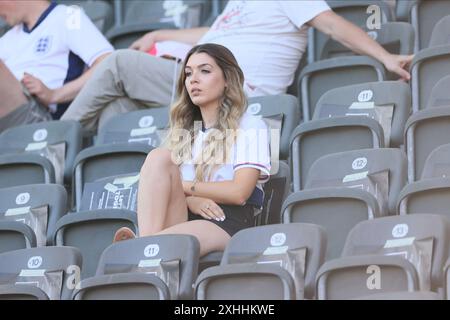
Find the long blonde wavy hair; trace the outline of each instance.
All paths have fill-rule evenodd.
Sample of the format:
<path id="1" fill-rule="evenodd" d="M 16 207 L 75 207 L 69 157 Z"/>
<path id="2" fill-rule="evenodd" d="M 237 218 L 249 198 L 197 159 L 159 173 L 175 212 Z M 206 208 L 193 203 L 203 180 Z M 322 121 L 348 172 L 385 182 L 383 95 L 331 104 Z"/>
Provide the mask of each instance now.
<path id="1" fill-rule="evenodd" d="M 172 158 L 175 163 L 180 164 L 185 161 L 194 160 L 196 181 L 208 181 L 219 166 L 230 160 L 231 150 L 236 138 L 236 134 L 239 127 L 239 122 L 247 107 L 247 100 L 243 89 L 244 75 L 233 54 L 226 47 L 216 44 L 201 44 L 192 48 L 187 55 L 182 66 L 177 86 L 178 99 L 172 106 L 170 112 L 170 127 L 164 145 L 172 151 Z M 185 67 L 191 56 L 200 53 L 205 53 L 215 60 L 223 73 L 226 85 L 223 95 L 220 100 L 218 118 L 214 129 L 209 132 L 203 144 L 200 154 L 197 159 L 191 159 L 193 143 L 198 133 L 202 128 L 201 123 L 202 119 L 200 108 L 192 102 L 185 85 L 186 76 Z"/>

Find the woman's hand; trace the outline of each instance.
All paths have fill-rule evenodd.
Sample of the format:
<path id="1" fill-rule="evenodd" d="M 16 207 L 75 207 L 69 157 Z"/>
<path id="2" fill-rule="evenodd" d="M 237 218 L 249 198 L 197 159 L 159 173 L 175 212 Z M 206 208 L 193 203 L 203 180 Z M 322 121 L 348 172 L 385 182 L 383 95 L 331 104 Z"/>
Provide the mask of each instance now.
<path id="1" fill-rule="evenodd" d="M 186 198 L 188 209 L 193 213 L 199 215 L 208 220 L 213 219 L 217 221 L 221 221 L 225 220 L 225 215 L 221 207 L 212 200 L 206 198 L 196 197 L 191 196 Z"/>

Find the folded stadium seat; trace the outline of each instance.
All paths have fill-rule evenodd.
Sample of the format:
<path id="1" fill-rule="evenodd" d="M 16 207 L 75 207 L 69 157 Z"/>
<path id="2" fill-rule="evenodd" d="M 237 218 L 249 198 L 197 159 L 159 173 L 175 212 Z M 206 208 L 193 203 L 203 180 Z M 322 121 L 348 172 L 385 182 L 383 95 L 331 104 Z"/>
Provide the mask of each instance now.
<path id="1" fill-rule="evenodd" d="M 278 162 L 279 167 L 277 173 L 270 176 L 270 179 L 264 185 L 264 192 L 265 194 L 263 208 L 261 213 L 257 217 L 256 225 L 276 224 L 281 222 L 281 217 L 280 213 L 282 204 L 289 192 L 290 188 L 290 169 L 288 164 L 282 160 Z M 276 166 L 272 163 L 272 167 Z"/>
<path id="2" fill-rule="evenodd" d="M 398 21 L 403 21 L 410 22 L 414 28 L 415 32 L 415 48 L 414 52 L 418 52 L 418 51 L 428 47 L 433 28 L 440 19 L 447 15 L 450 15 L 450 1 L 432 0 L 396 0 L 396 13 Z"/>
<path id="3" fill-rule="evenodd" d="M 422 110 L 412 115 L 408 120 L 405 126 L 405 150 L 407 150 L 408 164 L 408 182 L 412 183 L 420 178 L 427 158 L 432 152 L 436 148 L 442 145 L 450 143 L 450 106 L 444 107 L 436 107 Z"/>
<path id="4" fill-rule="evenodd" d="M 328 260 L 339 257 L 341 253 L 348 233 L 358 222 L 370 219 L 381 217 L 379 206 L 374 196 L 363 190 L 348 188 L 335 188 L 325 188 L 306 190 L 295 192 L 289 195 L 284 202 L 281 211 L 283 215 L 283 223 L 313 223 L 322 226 L 326 231 L 328 242 L 326 253 L 326 260 Z"/>
<path id="5" fill-rule="evenodd" d="M 32 298 L 45 299 L 45 295 L 49 300 L 66 300 L 71 299 L 72 293 L 78 283 L 82 258 L 80 252 L 76 248 L 68 247 L 44 247 L 18 250 L 0 254 L 0 273 L 2 276 L 0 279 L 0 298 L 5 299 Z"/>
<path id="6" fill-rule="evenodd" d="M 372 194 L 377 200 L 381 211 L 381 215 L 393 215 L 397 214 L 396 207 L 398 195 L 407 182 L 407 158 L 405 153 L 399 149 L 387 148 L 382 148 L 378 149 L 366 149 L 349 151 L 325 155 L 314 162 L 309 171 L 304 188 L 306 190 L 314 188 L 329 187 L 337 187 L 358 188 L 366 191 Z"/>
<path id="7" fill-rule="evenodd" d="M 135 1 L 121 1 L 122 24 L 109 30 L 106 36 L 116 49 L 128 48 L 133 42 L 146 33 L 155 30 L 161 29 L 190 28 L 201 26 L 208 17 L 211 11 L 210 2 L 205 0 L 181 1 L 173 1 L 155 0 L 149 1 L 137 0 Z"/>
<path id="8" fill-rule="evenodd" d="M 22 185 L 35 184 L 44 183 L 42 184 L 55 183 L 55 174 L 53 165 L 49 160 L 39 155 L 33 154 L 7 154 L 3 155 L 0 155 L 0 188 L 5 188 Z"/>
<path id="9" fill-rule="evenodd" d="M 80 284 L 80 289 L 74 292 L 74 299 L 81 300 L 103 300 L 107 299 L 150 300 L 165 298 L 164 300 L 193 299 L 193 284 L 197 276 L 199 253 L 199 243 L 196 237 L 188 235 L 174 235 L 162 235 L 138 238 L 127 241 L 121 241 L 113 244 L 105 249 L 100 258 L 95 276 L 84 280 Z M 147 282 L 148 277 L 153 277 L 161 281 L 161 285 L 157 280 L 150 283 Z M 161 296 L 163 292 L 171 292 L 167 297 Z M 127 277 L 131 277 L 132 281 L 128 281 Z"/>
<path id="10" fill-rule="evenodd" d="M 368 19 L 373 13 L 373 11 L 368 12 L 368 7 L 375 4 L 379 8 L 379 12 L 381 15 L 381 20 L 378 22 L 385 23 L 394 20 L 390 9 L 387 3 L 380 1 L 375 2 L 368 0 L 352 0 L 348 1 L 340 0 L 328 0 L 327 2 L 334 12 L 362 28 L 367 27 Z M 308 63 L 320 60 L 321 55 L 320 54 L 321 50 L 324 46 L 328 39 L 328 36 L 313 28 L 310 27 L 308 37 Z"/>
<path id="11" fill-rule="evenodd" d="M 36 236 L 32 229 L 26 225 L 26 224 L 14 221 L 0 221 L 0 253 L 22 249 L 36 247 Z"/>
<path id="12" fill-rule="evenodd" d="M 300 124 L 294 131 L 291 137 L 291 143 L 290 147 L 291 155 L 291 170 L 293 185 L 293 191 L 298 191 L 304 188 L 308 171 L 314 162 L 322 156 L 333 153 L 354 150 L 370 148 L 380 148 L 384 147 L 383 129 L 378 122 L 368 117 L 359 117 L 347 116 L 316 120 Z"/>
<path id="13" fill-rule="evenodd" d="M 232 237 L 225 250 L 220 266 L 208 268 L 199 275 L 195 286 L 197 299 L 208 300 L 250 299 L 254 300 L 275 299 L 294 299 L 301 300 L 305 298 L 310 299 L 314 298 L 314 281 L 316 272 L 323 262 L 327 242 L 324 229 L 319 226 L 311 224 L 293 223 L 262 226 L 241 230 Z"/>
<path id="14" fill-rule="evenodd" d="M 170 300 L 170 292 L 163 280 L 153 274 L 123 273 L 118 274 L 105 275 L 89 278 L 82 281 L 81 288 L 74 293 L 74 300 Z"/>
<path id="15" fill-rule="evenodd" d="M 45 292 L 37 287 L 28 285 L 24 285 L 18 284 L 19 285 L 11 284 L 11 285 L 8 284 L 4 285 L 0 285 L 0 300 L 49 300 L 49 299 Z"/>
<path id="16" fill-rule="evenodd" d="M 445 45 L 421 50 L 415 55 L 411 65 L 411 73 L 412 77 L 411 81 L 412 95 L 412 102 L 413 112 L 416 112 L 425 108 L 429 99 L 431 98 L 431 92 L 433 88 L 439 81 L 450 73 L 450 45 Z"/>
<path id="17" fill-rule="evenodd" d="M 31 234 L 37 246 L 44 246 L 52 243 L 51 238 L 57 221 L 66 213 L 67 207 L 67 195 L 66 191 L 62 186 L 55 184 L 38 184 L 36 185 L 27 185 L 9 188 L 0 189 L 0 252 L 27 248 L 26 243 L 26 239 L 14 237 L 14 239 L 8 237 L 12 235 L 6 227 L 6 224 L 12 225 L 14 229 L 21 228 L 29 229 L 26 235 Z"/>
<path id="18" fill-rule="evenodd" d="M 450 144 L 443 144 L 434 149 L 429 155 L 426 159 L 425 162 L 420 180 L 438 178 L 446 178 L 450 176 Z"/>
<path id="19" fill-rule="evenodd" d="M 55 170 L 55 178 L 57 183 L 69 185 L 71 177 L 73 162 L 76 156 L 81 149 L 82 141 L 82 132 L 81 125 L 76 121 L 62 121 L 58 120 L 14 127 L 3 132 L 0 136 L 0 152 L 4 154 L 7 153 L 31 153 L 40 155 L 50 160 Z"/>
<path id="20" fill-rule="evenodd" d="M 433 29 L 428 47 L 434 47 L 442 45 L 446 45 L 450 44 L 450 12 L 448 12 L 448 15 L 440 19 L 436 24 Z"/>
<path id="21" fill-rule="evenodd" d="M 270 176 L 270 179 L 264 185 L 264 192 L 265 194 L 263 208 L 261 212 L 256 217 L 255 226 L 274 224 L 277 224 L 281 222 L 281 217 L 280 213 L 283 202 L 289 192 L 290 186 L 290 172 L 289 165 L 283 161 L 279 161 L 279 169 L 277 173 Z M 199 267 L 199 273 L 208 268 L 214 266 L 219 265 L 223 255 L 223 251 L 214 251 L 200 258 Z"/>
<path id="22" fill-rule="evenodd" d="M 196 286 L 196 300 L 296 300 L 296 296 L 294 280 L 288 271 L 278 265 L 250 263 L 251 264 L 231 264 L 223 266 L 211 267 L 202 272 L 197 279 Z"/>
<path id="23" fill-rule="evenodd" d="M 427 291 L 415 291 L 411 292 L 405 291 L 401 291 L 397 292 L 393 292 L 373 294 L 366 296 L 358 297 L 353 300 L 443 300 L 442 296 L 438 293 Z"/>
<path id="24" fill-rule="evenodd" d="M 435 84 L 431 91 L 428 101 L 426 105 L 426 108 L 441 106 L 450 106 L 450 94 L 448 88 L 450 88 L 450 75 L 442 78 Z"/>
<path id="25" fill-rule="evenodd" d="M 112 27 L 114 23 L 114 19 L 113 6 L 106 1 L 100 0 L 56 0 L 57 3 L 64 4 L 68 6 L 78 6 L 82 8 L 86 14 L 102 33 L 104 34 Z"/>
<path id="26" fill-rule="evenodd" d="M 450 241 L 450 220 L 439 215 L 429 214 L 416 214 L 414 215 L 385 217 L 358 223 L 348 235 L 341 257 L 324 263 L 318 272 L 316 282 L 317 295 L 320 300 L 333 299 L 351 299 L 376 293 L 384 293 L 402 291 L 430 291 L 441 293 L 444 276 L 443 271 L 443 266 L 448 257 Z"/>
<path id="27" fill-rule="evenodd" d="M 115 143 L 141 143 L 149 145 L 149 146 L 158 147 L 164 137 L 164 132 L 169 123 L 169 108 L 165 107 L 159 108 L 151 108 L 143 110 L 135 111 L 117 115 L 112 118 L 102 127 L 99 130 L 95 145 L 99 145 Z"/>
<path id="28" fill-rule="evenodd" d="M 364 56 L 350 56 L 348 57 L 341 57 L 324 60 L 312 63 L 306 66 L 302 71 L 299 77 L 298 84 L 299 99 L 303 114 L 303 121 L 309 121 L 312 117 L 317 103 L 320 97 L 326 92 L 332 89 L 349 85 L 369 82 L 382 81 L 386 79 L 384 67 L 381 63 L 371 58 Z"/>
<path id="29" fill-rule="evenodd" d="M 338 257 L 341 253 L 348 233 L 359 222 L 396 213 L 396 202 L 397 196 L 406 182 L 406 156 L 399 149 L 365 149 L 327 155 L 320 158 L 311 167 L 304 190 L 291 194 L 282 205 L 283 223 L 299 222 L 319 224 L 326 229 L 328 239 L 327 260 Z"/>
<path id="30" fill-rule="evenodd" d="M 359 84 L 333 89 L 327 92 L 319 99 L 313 116 L 313 120 L 338 116 L 344 116 L 348 115 L 357 116 L 368 116 L 378 121 L 383 126 L 385 146 L 400 147 L 404 144 L 403 137 L 404 127 L 407 120 L 411 113 L 411 92 L 408 84 L 398 81 L 384 81 Z"/>
<path id="31" fill-rule="evenodd" d="M 279 130 L 280 134 L 272 136 L 271 146 L 275 144 L 273 138 L 277 137 L 279 141 L 279 158 L 285 160 L 289 157 L 289 139 L 291 134 L 294 129 L 300 122 L 300 110 L 297 98 L 291 95 L 285 94 L 281 94 L 279 95 L 255 97 L 248 99 L 248 106 L 247 113 L 257 116 L 261 116 L 266 122 L 269 128 L 273 130 Z"/>
<path id="32" fill-rule="evenodd" d="M 142 144 L 126 144 L 112 144 L 95 146 L 82 150 L 77 156 L 74 162 L 73 179 L 73 205 L 77 211 L 105 208 L 135 208 L 135 201 L 140 170 L 148 154 L 154 147 Z M 114 197 L 123 195 L 126 192 L 126 201 L 119 200 L 120 204 L 114 204 Z M 104 196 L 109 198 L 105 201 L 101 200 L 106 189 L 107 192 Z M 97 198 L 101 198 L 96 203 L 91 202 Z"/>
<path id="33" fill-rule="evenodd" d="M 426 212 L 444 215 L 450 218 L 449 212 L 448 212 L 450 189 L 450 144 L 445 144 L 434 149 L 426 159 L 420 180 L 406 185 L 399 195 L 397 205 L 399 214 L 406 214 Z"/>
<path id="34" fill-rule="evenodd" d="M 448 218 L 450 218 L 450 213 L 448 209 L 450 204 L 450 178 L 435 178 L 433 179 L 428 179 L 416 181 L 405 186 L 401 193 L 399 194 L 398 203 L 398 212 L 403 215 L 408 214 L 421 213 L 426 212 L 435 214 L 439 214 Z"/>
<path id="35" fill-rule="evenodd" d="M 409 55 L 413 53 L 414 49 L 414 30 L 411 24 L 403 22 L 388 22 L 381 24 L 381 28 L 374 29 L 370 29 L 366 26 L 362 29 L 367 32 L 369 36 L 381 45 L 384 49 L 393 54 Z M 315 61 L 333 58 L 341 56 L 346 56 L 355 55 L 352 51 L 338 42 L 330 38 L 328 38 L 321 48 L 315 48 L 316 52 L 316 56 Z M 388 73 L 386 78 L 394 80 L 398 79 L 398 75 L 390 73 Z"/>
<path id="36" fill-rule="evenodd" d="M 116 231 L 122 227 L 128 227 L 136 232 L 137 226 L 137 220 L 136 213 L 131 211 L 118 209 L 104 209 L 73 213 L 69 213 L 62 217 L 56 224 L 53 239 L 56 246 L 72 246 L 77 248 L 81 251 L 83 258 L 83 265 L 81 275 L 81 279 L 83 279 L 94 276 L 99 259 L 102 253 L 112 242 Z"/>

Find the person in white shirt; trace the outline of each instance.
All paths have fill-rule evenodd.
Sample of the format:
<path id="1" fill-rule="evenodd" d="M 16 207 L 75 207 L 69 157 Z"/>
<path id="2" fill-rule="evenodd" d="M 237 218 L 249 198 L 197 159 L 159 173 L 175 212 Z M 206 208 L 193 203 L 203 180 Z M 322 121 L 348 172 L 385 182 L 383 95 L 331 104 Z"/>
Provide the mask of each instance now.
<path id="1" fill-rule="evenodd" d="M 232 53 L 225 47 L 215 44 L 202 44 L 191 49 L 182 67 L 178 83 L 178 99 L 170 109 L 170 126 L 165 145 L 150 152 L 141 170 L 138 195 L 138 218 L 139 236 L 148 236 L 158 234 L 191 234 L 199 239 L 201 256 L 213 250 L 223 250 L 231 237 L 241 229 L 255 226 L 254 215 L 263 205 L 263 184 L 269 177 L 271 166 L 270 160 L 268 128 L 264 121 L 246 113 L 247 105 L 245 94 L 243 89 L 244 79 L 243 73 Z M 114 241 L 126 240 L 136 236 L 129 228 L 123 227 L 116 232 Z"/>
<path id="2" fill-rule="evenodd" d="M 382 62 L 388 70 L 397 74 L 402 78 L 408 80 L 410 76 L 405 69 L 412 60 L 412 56 L 391 55 L 361 29 L 332 12 L 324 0 L 303 1 L 268 1 L 242 0 L 230 1 L 211 27 L 177 30 L 158 30 L 147 34 L 131 45 L 131 50 L 119 50 L 103 63 L 63 116 L 63 119 L 79 120 L 84 127 L 93 130 L 101 126 L 113 115 L 145 107 L 152 107 L 156 105 L 170 105 L 174 97 L 174 79 L 179 68 L 176 62 L 149 55 L 155 43 L 166 41 L 177 41 L 191 45 L 210 42 L 224 45 L 233 52 L 245 75 L 245 91 L 249 97 L 284 93 L 294 80 L 295 72 L 307 45 L 307 29 L 312 26 L 325 33 L 357 53 L 370 56 Z"/>
<path id="3" fill-rule="evenodd" d="M 29 123 L 59 118 L 90 76 L 95 66 L 114 50 L 106 39 L 80 8 L 54 4 L 46 0 L 22 1 L 1 0 L 0 5 L 0 17 L 13 27 L 4 35 L 0 39 L 0 98 L 2 102 L 0 113 L 0 131 L 12 126 Z M 84 72 L 85 66 L 89 67 L 88 71 Z"/>

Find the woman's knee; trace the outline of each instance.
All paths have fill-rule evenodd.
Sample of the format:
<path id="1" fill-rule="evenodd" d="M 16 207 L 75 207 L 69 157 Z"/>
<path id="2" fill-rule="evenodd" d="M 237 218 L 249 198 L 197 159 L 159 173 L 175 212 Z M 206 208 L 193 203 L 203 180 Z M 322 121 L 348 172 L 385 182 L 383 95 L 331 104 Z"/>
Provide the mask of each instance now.
<path id="1" fill-rule="evenodd" d="M 142 168 L 143 170 L 147 170 L 151 168 L 159 168 L 157 169 L 164 168 L 168 168 L 175 165 L 173 164 L 171 157 L 171 153 L 168 149 L 162 148 L 155 148 L 147 155 L 146 159 Z"/>

